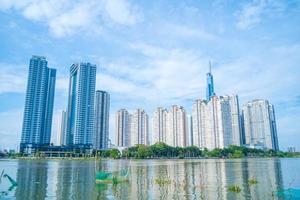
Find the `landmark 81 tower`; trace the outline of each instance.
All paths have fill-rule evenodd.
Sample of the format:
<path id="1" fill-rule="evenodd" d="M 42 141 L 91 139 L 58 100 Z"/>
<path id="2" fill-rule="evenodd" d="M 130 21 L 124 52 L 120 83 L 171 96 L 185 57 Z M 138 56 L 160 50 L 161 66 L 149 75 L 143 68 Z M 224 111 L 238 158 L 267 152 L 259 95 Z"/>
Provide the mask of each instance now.
<path id="1" fill-rule="evenodd" d="M 215 95 L 214 88 L 213 76 L 211 72 L 211 62 L 209 62 L 209 71 L 206 76 L 207 76 L 207 81 L 206 96 L 208 102 L 211 98 L 211 97 Z"/>

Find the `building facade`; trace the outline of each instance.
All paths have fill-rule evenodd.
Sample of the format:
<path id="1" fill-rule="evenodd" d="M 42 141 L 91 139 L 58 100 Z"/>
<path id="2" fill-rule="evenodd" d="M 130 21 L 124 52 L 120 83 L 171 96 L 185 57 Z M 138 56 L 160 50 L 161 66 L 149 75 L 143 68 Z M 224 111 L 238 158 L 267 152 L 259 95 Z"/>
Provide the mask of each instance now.
<path id="1" fill-rule="evenodd" d="M 94 127 L 94 106 L 95 94 L 96 72 L 96 66 L 89 63 L 79 63 L 77 64 L 73 64 L 70 68 L 69 94 L 68 102 L 67 117 L 67 145 L 72 146 L 76 148 L 92 148 L 92 139 Z"/>
<path id="2" fill-rule="evenodd" d="M 171 146 L 177 147 L 185 147 L 187 144 L 187 136 L 188 132 L 187 123 L 187 117 L 186 112 L 182 106 L 173 105 L 168 113 L 167 118 L 167 130 L 166 143 Z"/>
<path id="3" fill-rule="evenodd" d="M 263 148 L 270 149 L 279 150 L 278 143 L 276 124 L 274 108 L 267 100 L 254 100 L 249 102 L 243 106 L 243 114 L 245 137 L 245 145 L 250 146 L 248 147 Z"/>
<path id="4" fill-rule="evenodd" d="M 22 129 L 20 147 L 20 152 L 27 153 L 33 153 L 35 149 L 41 146 L 50 145 L 52 122 L 53 112 L 53 108 L 55 89 L 56 73 L 56 69 L 52 69 L 47 67 L 47 61 L 45 57 L 39 56 L 33 56 L 30 60 L 29 67 L 29 73 L 28 77 L 26 95 L 24 112 Z"/>
<path id="5" fill-rule="evenodd" d="M 93 144 L 93 148 L 96 149 L 106 149 L 108 148 L 109 128 L 109 120 L 110 100 L 110 95 L 105 91 L 98 91 L 100 90 L 96 91 L 95 104 L 95 116 L 94 125 L 95 125 L 94 129 Z"/>
<path id="6" fill-rule="evenodd" d="M 203 100 L 199 99 L 194 102 L 192 111 L 193 125 L 193 145 L 197 146 L 201 148 L 206 148 L 210 149 L 227 147 L 230 145 L 234 145 L 241 146 L 241 132 L 240 117 L 238 99 L 237 95 L 231 95 L 229 96 L 223 96 L 219 97 L 215 96 L 211 97 L 210 101 Z"/>
<path id="7" fill-rule="evenodd" d="M 135 146 L 133 145 L 140 144 L 149 145 L 149 121 L 148 114 L 142 109 L 138 109 L 131 115 L 130 116 L 130 125 L 131 123 L 130 130 L 130 146 Z"/>
<path id="8" fill-rule="evenodd" d="M 193 138 L 193 145 L 198 147 L 201 148 L 205 148 L 206 146 L 206 139 L 208 132 L 209 131 L 207 126 L 209 121 L 208 117 L 207 104 L 206 100 L 197 99 L 193 104 L 192 111 L 192 116 L 193 124 L 192 122 L 193 128 L 192 136 Z"/>
<path id="9" fill-rule="evenodd" d="M 154 144 L 158 142 L 162 142 L 166 143 L 166 139 L 167 123 L 167 114 L 168 114 L 167 110 L 161 107 L 158 107 L 153 114 L 152 123 L 152 144 Z"/>
<path id="10" fill-rule="evenodd" d="M 66 144 L 66 140 L 67 124 L 67 113 L 64 109 L 63 111 L 62 109 L 61 116 L 59 123 L 58 141 L 58 145 L 61 146 L 65 146 Z"/>
<path id="11" fill-rule="evenodd" d="M 241 120 L 240 116 L 239 105 L 238 96 L 236 95 L 225 95 L 227 96 L 222 96 L 220 97 L 221 107 L 222 118 L 224 139 L 224 146 L 227 147 L 230 145 L 234 145 L 239 146 L 241 145 L 241 133 L 242 135 L 241 128 Z"/>
<path id="12" fill-rule="evenodd" d="M 115 119 L 115 142 L 116 146 L 123 147 L 129 147 L 130 145 L 130 116 L 129 112 L 125 109 L 121 109 L 117 111 Z"/>

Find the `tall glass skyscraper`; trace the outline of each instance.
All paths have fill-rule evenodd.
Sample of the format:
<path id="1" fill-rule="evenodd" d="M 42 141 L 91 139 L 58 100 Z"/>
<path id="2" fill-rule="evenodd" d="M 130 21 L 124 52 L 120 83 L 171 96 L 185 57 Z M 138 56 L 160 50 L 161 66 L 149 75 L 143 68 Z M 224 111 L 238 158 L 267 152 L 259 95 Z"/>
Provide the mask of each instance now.
<path id="1" fill-rule="evenodd" d="M 211 64 L 209 61 L 209 71 L 206 76 L 207 80 L 206 96 L 207 101 L 208 101 L 212 98 L 211 97 L 215 95 L 214 88 L 213 76 L 211 72 Z"/>
<path id="2" fill-rule="evenodd" d="M 73 64 L 70 68 L 69 94 L 68 102 L 67 117 L 67 145 L 72 146 L 78 148 L 90 148 L 92 145 L 92 138 L 94 127 L 94 102 L 95 94 L 96 72 L 96 66 L 89 63 Z"/>
<path id="3" fill-rule="evenodd" d="M 55 90 L 56 73 L 56 69 L 52 69 L 47 67 L 47 61 L 45 57 L 39 56 L 33 56 L 30 60 L 29 67 L 29 73 L 28 78 L 24 112 L 22 132 L 21 139 L 20 148 L 20 152 L 28 153 L 32 153 L 41 146 L 49 145 L 50 143 L 52 122 L 53 110 L 53 106 Z"/>
<path id="4" fill-rule="evenodd" d="M 107 149 L 108 147 L 109 127 L 109 117 L 110 99 L 110 95 L 105 91 L 98 91 L 100 90 L 96 91 L 95 106 L 95 124 L 93 142 L 93 148 L 96 149 Z"/>

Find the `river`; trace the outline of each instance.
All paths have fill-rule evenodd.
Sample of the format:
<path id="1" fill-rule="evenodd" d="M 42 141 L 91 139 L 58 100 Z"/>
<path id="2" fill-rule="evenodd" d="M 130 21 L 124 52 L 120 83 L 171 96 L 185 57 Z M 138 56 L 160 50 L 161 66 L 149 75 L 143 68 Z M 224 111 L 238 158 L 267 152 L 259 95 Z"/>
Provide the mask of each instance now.
<path id="1" fill-rule="evenodd" d="M 253 199 L 257 200 L 280 199 L 272 192 L 287 188 L 300 188 L 300 158 L 254 158 L 252 159 L 169 159 L 147 160 L 103 160 L 99 161 L 85 160 L 0 160 L 0 174 L 4 168 L 4 172 L 17 182 L 17 186 L 12 186 L 10 181 L 6 177 L 2 177 L 0 185 L 0 199 L 23 199 L 27 200 L 60 199 L 90 200 L 97 199 L 168 199 L 226 199 L 230 200 L 239 199 Z M 98 171 L 119 171 L 123 169 L 129 170 L 129 182 L 114 184 L 96 184 L 95 179 L 95 173 Z M 236 185 L 241 189 L 240 192 L 232 192 L 228 191 L 228 186 Z M 257 184 L 250 184 L 248 179 L 253 179 L 257 180 Z"/>

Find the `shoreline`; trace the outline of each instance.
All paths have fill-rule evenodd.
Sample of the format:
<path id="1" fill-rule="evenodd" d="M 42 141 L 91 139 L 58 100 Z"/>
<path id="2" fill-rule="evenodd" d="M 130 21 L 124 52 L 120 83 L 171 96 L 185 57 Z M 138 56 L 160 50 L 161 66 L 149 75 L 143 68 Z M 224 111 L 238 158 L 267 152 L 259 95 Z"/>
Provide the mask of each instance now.
<path id="1" fill-rule="evenodd" d="M 150 160 L 176 160 L 180 161 L 189 160 L 233 160 L 262 159 L 280 159 L 289 158 L 287 159 L 295 158 L 299 160 L 300 156 L 292 157 L 277 157 L 273 156 L 275 157 L 252 157 L 232 158 L 226 158 L 212 157 L 186 158 L 120 158 L 116 159 L 112 158 L 101 158 L 87 157 L 89 158 L 77 157 L 79 158 L 74 157 L 70 158 L 71 157 L 43 157 L 45 158 L 37 157 L 22 157 L 14 158 L 10 157 L 4 158 L 0 158 L 0 161 L 11 160 L 30 160 L 34 161 L 43 160 L 57 160 L 64 161 L 62 160 L 77 161 L 108 161 L 127 160 L 141 161 Z"/>

